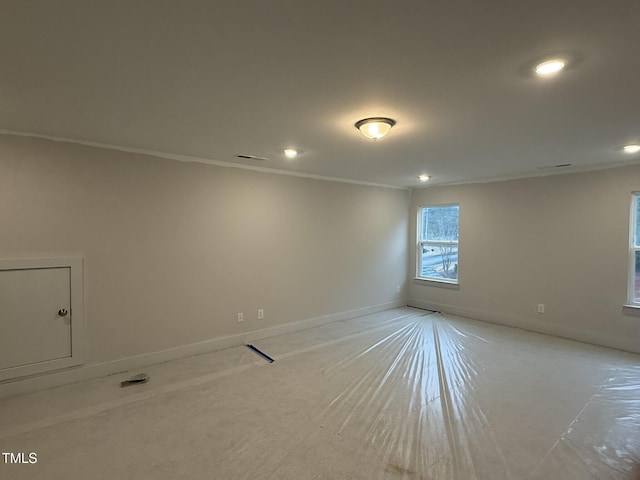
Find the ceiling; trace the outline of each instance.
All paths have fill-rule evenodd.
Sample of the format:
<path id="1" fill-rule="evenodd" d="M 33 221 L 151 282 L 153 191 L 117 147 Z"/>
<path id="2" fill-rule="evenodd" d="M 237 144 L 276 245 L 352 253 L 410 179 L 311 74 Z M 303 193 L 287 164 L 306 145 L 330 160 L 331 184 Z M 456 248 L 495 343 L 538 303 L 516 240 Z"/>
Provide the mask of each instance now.
<path id="1" fill-rule="evenodd" d="M 176 156 L 403 187 L 419 186 L 418 174 L 431 175 L 428 185 L 536 175 L 558 170 L 544 168 L 569 162 L 575 170 L 640 161 L 640 154 L 626 156 L 616 148 L 640 140 L 640 0 L 539 0 L 532 2 L 505 0 L 446 0 L 434 1 L 326 0 L 318 2 L 295 0 L 212 1 L 176 0 L 2 0 L 0 20 L 0 129 Z M 530 75 L 525 68 L 537 59 L 559 53 L 579 54 L 579 63 L 555 77 L 544 79 Z M 387 137 L 376 141 L 366 140 L 353 125 L 366 116 L 388 116 L 398 121 Z M 304 151 L 295 160 L 285 158 L 281 149 L 291 146 Z M 235 154 L 258 155 L 269 160 L 240 160 Z"/>

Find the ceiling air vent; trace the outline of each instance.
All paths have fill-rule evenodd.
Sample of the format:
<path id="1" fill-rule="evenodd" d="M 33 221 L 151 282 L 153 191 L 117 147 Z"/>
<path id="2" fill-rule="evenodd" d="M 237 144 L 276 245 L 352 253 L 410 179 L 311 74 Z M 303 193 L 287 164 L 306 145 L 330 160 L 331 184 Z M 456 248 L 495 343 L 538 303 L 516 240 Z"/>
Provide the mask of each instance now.
<path id="1" fill-rule="evenodd" d="M 239 154 L 235 155 L 236 158 L 253 160 L 266 161 L 269 159 L 265 157 L 263 157 L 253 155 L 245 154 Z"/>
<path id="2" fill-rule="evenodd" d="M 572 166 L 572 164 L 568 163 L 564 164 L 560 164 L 548 166 L 540 167 L 537 168 L 540 170 L 546 170 L 551 169 L 564 168 Z"/>

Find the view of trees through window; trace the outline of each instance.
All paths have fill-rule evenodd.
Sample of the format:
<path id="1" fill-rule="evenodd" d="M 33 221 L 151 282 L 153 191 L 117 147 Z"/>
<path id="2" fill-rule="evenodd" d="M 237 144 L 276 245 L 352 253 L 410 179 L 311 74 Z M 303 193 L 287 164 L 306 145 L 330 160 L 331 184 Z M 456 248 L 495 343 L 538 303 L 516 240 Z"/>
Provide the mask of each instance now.
<path id="1" fill-rule="evenodd" d="M 420 214 L 420 230 L 418 261 L 418 277 L 437 280 L 458 281 L 458 249 L 459 227 L 459 205 L 448 205 L 444 206 L 422 207 Z"/>

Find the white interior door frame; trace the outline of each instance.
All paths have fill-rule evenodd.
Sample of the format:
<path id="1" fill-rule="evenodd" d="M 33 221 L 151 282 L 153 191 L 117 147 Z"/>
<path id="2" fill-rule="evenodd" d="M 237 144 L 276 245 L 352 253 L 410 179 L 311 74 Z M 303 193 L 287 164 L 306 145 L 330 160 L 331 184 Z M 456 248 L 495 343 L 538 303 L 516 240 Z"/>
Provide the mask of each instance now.
<path id="1" fill-rule="evenodd" d="M 0 370 L 0 382 L 75 366 L 83 364 L 84 358 L 84 316 L 83 269 L 84 261 L 83 257 L 72 257 L 38 258 L 26 258 L 0 259 L 0 271 L 7 270 L 20 270 L 46 268 L 70 268 L 70 302 L 71 324 L 71 355 L 68 357 L 25 365 L 17 366 Z"/>

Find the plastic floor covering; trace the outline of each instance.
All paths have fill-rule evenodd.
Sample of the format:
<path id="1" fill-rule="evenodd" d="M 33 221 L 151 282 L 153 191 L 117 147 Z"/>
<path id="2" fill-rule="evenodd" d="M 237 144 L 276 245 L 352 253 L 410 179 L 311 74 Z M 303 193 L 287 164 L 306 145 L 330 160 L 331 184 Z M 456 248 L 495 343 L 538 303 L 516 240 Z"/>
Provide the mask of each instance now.
<path id="1" fill-rule="evenodd" d="M 283 480 L 326 479 L 499 480 L 504 479 L 549 480 L 640 480 L 640 356 L 505 327 L 411 309 L 406 307 L 252 343 L 275 360 L 272 364 L 248 348 L 240 347 L 149 367 L 150 382 L 122 389 L 118 383 L 135 371 L 0 401 L 0 452 L 36 454 L 37 463 L 7 463 L 0 457 L 0 479 L 264 479 Z"/>

